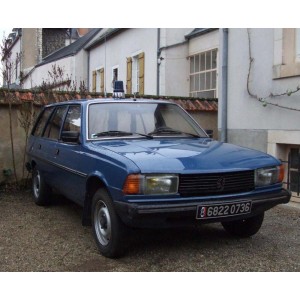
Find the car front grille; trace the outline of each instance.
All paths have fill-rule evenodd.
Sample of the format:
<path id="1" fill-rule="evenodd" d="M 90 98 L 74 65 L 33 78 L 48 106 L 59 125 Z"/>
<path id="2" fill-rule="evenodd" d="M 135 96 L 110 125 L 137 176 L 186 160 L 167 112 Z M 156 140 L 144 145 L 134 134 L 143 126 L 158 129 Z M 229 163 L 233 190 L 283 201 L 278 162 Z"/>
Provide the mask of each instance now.
<path id="1" fill-rule="evenodd" d="M 224 194 L 239 193 L 248 192 L 254 190 L 255 186 L 254 181 L 254 171 L 240 171 L 236 172 L 223 173 L 201 174 L 186 174 L 180 175 L 179 182 L 179 191 L 180 195 L 185 197 L 198 196 L 220 195 Z"/>

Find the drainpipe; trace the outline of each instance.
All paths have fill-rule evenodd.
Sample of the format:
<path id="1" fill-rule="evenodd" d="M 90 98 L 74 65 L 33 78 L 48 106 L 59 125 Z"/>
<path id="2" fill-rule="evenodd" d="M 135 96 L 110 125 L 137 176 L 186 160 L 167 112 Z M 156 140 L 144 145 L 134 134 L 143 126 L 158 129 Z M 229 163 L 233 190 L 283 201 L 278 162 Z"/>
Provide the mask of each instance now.
<path id="1" fill-rule="evenodd" d="M 157 83 L 157 88 L 156 93 L 158 97 L 160 93 L 160 86 L 159 88 L 160 80 L 160 60 L 159 60 L 161 52 L 160 47 L 160 28 L 158 28 L 157 31 L 157 81 L 156 85 Z"/>
<path id="2" fill-rule="evenodd" d="M 221 116 L 221 142 L 227 142 L 227 105 L 228 83 L 228 28 L 224 28 L 223 30 L 222 45 L 223 46 L 222 53 L 222 88 L 221 101 L 222 105 Z"/>
<path id="3" fill-rule="evenodd" d="M 90 74 L 90 50 L 87 50 L 88 54 L 87 52 L 87 84 L 88 92 L 90 92 L 90 88 L 89 84 L 90 82 L 89 78 Z"/>

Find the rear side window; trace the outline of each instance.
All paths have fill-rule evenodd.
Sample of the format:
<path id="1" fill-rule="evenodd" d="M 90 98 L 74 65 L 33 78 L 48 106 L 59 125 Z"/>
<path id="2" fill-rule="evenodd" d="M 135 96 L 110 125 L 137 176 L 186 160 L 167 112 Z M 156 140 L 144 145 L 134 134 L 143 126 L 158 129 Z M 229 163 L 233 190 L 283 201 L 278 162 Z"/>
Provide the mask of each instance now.
<path id="1" fill-rule="evenodd" d="M 67 106 L 59 106 L 54 113 L 50 121 L 47 125 L 43 136 L 50 139 L 54 140 L 58 140 L 60 135 L 60 131 L 64 118 L 67 108 Z"/>
<path id="2" fill-rule="evenodd" d="M 32 134 L 35 136 L 41 136 L 44 130 L 45 125 L 54 109 L 54 107 L 51 107 L 47 108 L 42 112 L 40 117 L 39 118 L 34 129 L 33 130 Z"/>
<path id="3" fill-rule="evenodd" d="M 81 106 L 77 105 L 73 105 L 75 106 L 70 106 L 67 114 L 63 128 L 63 131 L 74 132 L 80 132 L 81 124 Z"/>

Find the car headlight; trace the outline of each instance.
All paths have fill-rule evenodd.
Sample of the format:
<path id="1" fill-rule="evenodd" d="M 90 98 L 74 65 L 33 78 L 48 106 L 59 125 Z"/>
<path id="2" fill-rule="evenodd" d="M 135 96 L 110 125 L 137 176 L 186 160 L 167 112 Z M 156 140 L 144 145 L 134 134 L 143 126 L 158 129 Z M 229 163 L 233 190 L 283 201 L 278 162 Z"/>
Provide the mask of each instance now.
<path id="1" fill-rule="evenodd" d="M 173 194 L 177 193 L 178 189 L 178 181 L 179 183 L 178 175 L 172 174 L 132 174 L 127 177 L 123 189 L 124 194 L 143 194 L 148 195 Z"/>
<path id="2" fill-rule="evenodd" d="M 255 171 L 255 186 L 259 187 L 263 186 L 270 185 L 281 182 L 283 181 L 284 173 L 284 169 L 283 164 L 279 166 L 269 167 L 257 169 Z"/>

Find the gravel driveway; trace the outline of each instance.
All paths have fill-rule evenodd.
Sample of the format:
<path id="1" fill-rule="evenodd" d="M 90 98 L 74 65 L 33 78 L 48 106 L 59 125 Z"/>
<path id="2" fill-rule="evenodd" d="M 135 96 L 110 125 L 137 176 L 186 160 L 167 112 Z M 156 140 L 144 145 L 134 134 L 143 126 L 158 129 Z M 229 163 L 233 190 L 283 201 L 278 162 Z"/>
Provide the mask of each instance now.
<path id="1" fill-rule="evenodd" d="M 58 196 L 54 200 L 54 204 L 49 207 L 39 207 L 35 205 L 29 191 L 11 193 L 0 193 L 0 272 L 7 271 L 198 271 L 300 271 L 300 209 L 286 206 L 279 206 L 266 212 L 264 224 L 258 234 L 251 238 L 243 239 L 233 238 L 225 232 L 220 224 L 214 224 L 204 225 L 197 228 L 181 230 L 134 230 L 131 236 L 130 247 L 125 257 L 115 260 L 105 258 L 98 253 L 92 234 L 91 227 L 81 227 L 81 208 L 74 204 Z"/>

